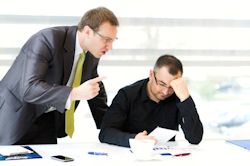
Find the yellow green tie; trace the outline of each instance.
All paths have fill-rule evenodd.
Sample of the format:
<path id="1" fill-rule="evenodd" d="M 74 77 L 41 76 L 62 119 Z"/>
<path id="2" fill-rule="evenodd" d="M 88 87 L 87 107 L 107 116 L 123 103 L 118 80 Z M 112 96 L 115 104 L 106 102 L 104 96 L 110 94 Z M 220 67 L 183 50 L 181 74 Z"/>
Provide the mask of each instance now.
<path id="1" fill-rule="evenodd" d="M 72 137 L 74 130 L 74 117 L 75 105 L 75 101 L 72 101 L 71 104 L 70 108 L 66 111 L 65 126 L 65 132 L 71 137 Z M 72 86 L 73 88 L 79 86 L 81 82 L 81 80 L 83 64 L 85 60 L 85 54 L 84 52 L 80 54 L 77 64 L 74 78 Z"/>

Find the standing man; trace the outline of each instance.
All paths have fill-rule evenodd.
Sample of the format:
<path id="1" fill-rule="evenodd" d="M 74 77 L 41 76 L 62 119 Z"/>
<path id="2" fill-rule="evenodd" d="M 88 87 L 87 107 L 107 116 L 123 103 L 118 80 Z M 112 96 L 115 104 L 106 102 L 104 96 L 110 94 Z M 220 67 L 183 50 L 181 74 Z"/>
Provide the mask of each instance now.
<path id="1" fill-rule="evenodd" d="M 11 67 L 0 83 L 0 145 L 17 144 L 44 144 L 57 143 L 57 137 L 62 137 L 68 135 L 72 136 L 74 129 L 71 122 L 70 132 L 65 129 L 65 112 L 71 110 L 74 114 L 75 106 L 75 101 L 82 100 L 87 100 L 97 127 L 99 128 L 104 114 L 107 108 L 107 98 L 105 89 L 103 83 L 101 82 L 103 78 L 98 76 L 97 69 L 99 58 L 112 48 L 112 44 L 117 37 L 117 32 L 119 24 L 117 17 L 108 9 L 104 7 L 99 7 L 87 11 L 81 19 L 78 26 L 67 26 L 55 27 L 42 30 L 32 36 L 25 44 Z M 79 64 L 79 57 L 83 57 Z M 78 84 L 74 83 L 78 78 Z"/>
<path id="2" fill-rule="evenodd" d="M 201 141 L 203 134 L 203 127 L 196 109 L 195 104 L 189 93 L 187 85 L 185 81 L 182 77 L 183 71 L 182 63 L 175 57 L 170 55 L 164 55 L 159 57 L 155 64 L 154 69 L 150 71 L 149 78 L 138 81 L 133 84 L 120 89 L 118 93 L 113 100 L 111 105 L 103 119 L 99 136 L 99 140 L 102 142 L 128 147 L 129 145 L 129 138 L 142 139 L 152 139 L 158 141 L 152 136 L 147 135 L 158 126 L 164 128 L 175 130 L 178 130 L 180 124 L 186 139 L 192 144 L 197 144 Z"/>

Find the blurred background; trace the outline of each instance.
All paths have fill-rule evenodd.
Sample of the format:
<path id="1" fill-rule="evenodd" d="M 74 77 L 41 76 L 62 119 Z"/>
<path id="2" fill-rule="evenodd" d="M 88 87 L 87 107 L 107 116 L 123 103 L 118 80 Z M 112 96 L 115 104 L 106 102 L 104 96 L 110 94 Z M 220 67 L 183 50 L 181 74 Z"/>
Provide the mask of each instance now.
<path id="1" fill-rule="evenodd" d="M 63 0 L 35 0 L 9 0 L 0 2 L 0 81 L 8 70 L 23 45 L 31 35 L 44 28 L 55 26 L 70 25 L 77 25 L 81 17 L 87 10 L 100 6 L 104 6 L 112 10 L 120 21 L 118 39 L 113 46 L 113 50 L 107 53 L 100 61 L 99 74 L 107 77 L 104 82 L 108 96 L 109 105 L 119 89 L 124 86 L 149 76 L 149 71 L 153 66 L 156 59 L 162 54 L 173 54 L 183 62 L 184 68 L 184 77 L 188 82 L 191 94 L 195 101 L 199 114 L 204 126 L 204 139 L 232 139 L 249 138 L 250 118 L 250 67 L 250 12 L 248 2 L 243 0 L 146 0 L 73 0 L 69 1 Z M 60 139 L 59 142 L 77 142 L 98 140 L 98 133 L 85 100 L 81 102 L 76 113 L 76 131 L 72 139 L 66 138 Z M 178 134 L 177 139 L 183 139 L 182 134 Z"/>

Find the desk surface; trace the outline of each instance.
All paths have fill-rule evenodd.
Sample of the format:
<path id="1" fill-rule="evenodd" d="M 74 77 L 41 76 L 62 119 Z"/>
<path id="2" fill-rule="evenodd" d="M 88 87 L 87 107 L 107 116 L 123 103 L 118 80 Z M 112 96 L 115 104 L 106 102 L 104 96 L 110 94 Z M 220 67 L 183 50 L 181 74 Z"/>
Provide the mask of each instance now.
<path id="1" fill-rule="evenodd" d="M 46 145 L 32 145 L 31 147 L 40 154 L 44 158 L 40 159 L 20 160 L 4 161 L 0 161 L 0 165 L 8 166 L 19 165 L 31 166 L 40 165 L 50 166 L 51 165 L 55 166 L 66 165 L 82 166 L 93 165 L 105 165 L 114 166 L 127 165 L 125 166 L 142 165 L 144 166 L 147 165 L 153 166 L 171 164 L 174 166 L 182 165 L 180 166 L 210 165 L 208 166 L 221 164 L 226 165 L 236 165 L 241 163 L 245 163 L 245 165 L 249 165 L 250 161 L 250 151 L 229 143 L 223 140 L 204 140 L 198 145 L 191 145 L 184 141 L 180 141 L 173 143 L 169 143 L 168 146 L 174 148 L 179 148 L 188 149 L 191 153 L 191 155 L 183 157 L 162 157 L 156 160 L 142 161 L 135 160 L 133 155 L 128 148 L 105 144 L 93 142 L 76 144 L 68 144 Z M 65 163 L 51 159 L 50 156 L 59 154 L 71 157 L 76 159 L 72 162 Z M 108 153 L 108 156 L 97 156 L 88 154 L 89 151 L 106 152 Z"/>

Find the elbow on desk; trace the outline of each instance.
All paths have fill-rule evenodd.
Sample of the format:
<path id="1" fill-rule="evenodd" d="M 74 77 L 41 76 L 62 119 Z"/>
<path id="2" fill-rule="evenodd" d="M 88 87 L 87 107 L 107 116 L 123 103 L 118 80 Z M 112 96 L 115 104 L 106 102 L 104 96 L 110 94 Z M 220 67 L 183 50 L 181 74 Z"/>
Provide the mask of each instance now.
<path id="1" fill-rule="evenodd" d="M 101 143 L 105 143 L 104 138 L 104 134 L 103 129 L 100 129 L 100 132 L 98 136 L 99 140 Z"/>
<path id="2" fill-rule="evenodd" d="M 186 138 L 190 144 L 198 145 L 202 140 L 203 134 L 203 133 L 199 136 L 195 136 L 188 139 Z"/>
<path id="3" fill-rule="evenodd" d="M 185 136 L 186 140 L 189 140 L 187 141 L 191 144 L 197 145 L 202 141 L 204 130 L 202 124 L 192 132 L 188 134 L 186 132 Z"/>
<path id="4" fill-rule="evenodd" d="M 190 144 L 197 145 L 201 142 L 202 139 L 198 140 L 199 139 L 195 140 L 188 141 Z"/>

